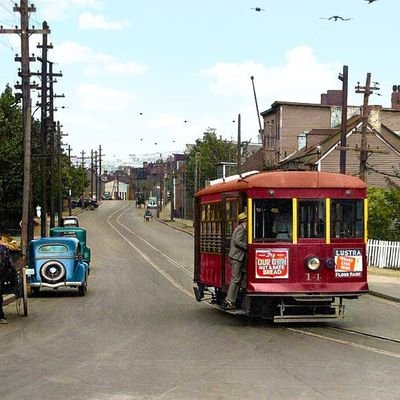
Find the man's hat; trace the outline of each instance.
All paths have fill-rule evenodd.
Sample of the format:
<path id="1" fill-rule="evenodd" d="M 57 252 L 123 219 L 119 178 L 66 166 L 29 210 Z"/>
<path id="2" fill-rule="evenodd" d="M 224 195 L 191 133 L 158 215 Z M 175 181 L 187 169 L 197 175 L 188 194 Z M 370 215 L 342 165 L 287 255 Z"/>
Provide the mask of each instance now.
<path id="1" fill-rule="evenodd" d="M 247 220 L 247 214 L 248 213 L 244 212 L 238 215 L 238 219 L 239 221 L 243 221 Z"/>

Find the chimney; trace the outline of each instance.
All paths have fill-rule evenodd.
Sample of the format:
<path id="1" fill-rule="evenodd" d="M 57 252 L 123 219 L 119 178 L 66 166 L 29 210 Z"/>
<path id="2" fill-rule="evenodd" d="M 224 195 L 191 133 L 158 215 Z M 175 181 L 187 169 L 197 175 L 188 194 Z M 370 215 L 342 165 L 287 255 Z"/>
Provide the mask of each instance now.
<path id="1" fill-rule="evenodd" d="M 392 109 L 395 109 L 400 110 L 400 85 L 393 85 L 393 91 L 391 97 L 391 105 Z"/>
<path id="2" fill-rule="evenodd" d="M 327 90 L 327 93 L 325 93 L 321 94 L 321 105 L 326 105 L 341 106 L 342 104 L 342 90 Z"/>

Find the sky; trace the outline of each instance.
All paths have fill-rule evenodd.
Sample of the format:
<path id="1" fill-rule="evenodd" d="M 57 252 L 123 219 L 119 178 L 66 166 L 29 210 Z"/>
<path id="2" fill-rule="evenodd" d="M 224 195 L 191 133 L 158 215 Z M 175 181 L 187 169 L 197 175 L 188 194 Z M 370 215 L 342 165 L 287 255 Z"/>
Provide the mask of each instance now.
<path id="1" fill-rule="evenodd" d="M 187 145 L 201 139 L 207 128 L 214 128 L 219 137 L 236 141 L 240 114 L 242 140 L 258 143 L 258 117 L 251 79 L 253 75 L 259 111 L 268 110 L 274 101 L 288 101 L 320 103 L 320 95 L 328 90 L 341 89 L 342 82 L 338 78 L 345 64 L 349 68 L 349 105 L 362 105 L 364 95 L 355 93 L 356 84 L 365 85 L 367 72 L 380 89 L 370 96 L 368 103 L 390 107 L 391 86 L 400 84 L 399 54 L 396 48 L 398 19 L 400 8 L 400 0 L 377 0 L 370 3 L 365 0 L 121 0 L 35 0 L 36 12 L 30 13 L 30 27 L 41 28 L 43 20 L 48 22 L 51 32 L 48 38 L 54 47 L 48 51 L 48 59 L 54 63 L 54 71 L 63 73 L 54 86 L 54 92 L 65 97 L 55 99 L 55 117 L 62 125 L 64 145 L 72 147 L 71 154 L 76 157 L 101 149 L 105 162 L 117 164 L 139 164 L 144 160 L 170 152 L 183 153 Z M 18 80 L 18 64 L 14 60 L 15 54 L 20 54 L 20 37 L 15 34 L 0 34 L 0 91 L 8 84 L 13 87 Z M 0 24 L 5 28 L 20 26 L 20 14 L 13 11 L 15 0 L 0 0 Z M 30 53 L 40 57 L 41 51 L 36 45 L 42 41 L 41 34 L 33 34 L 30 41 Z M 31 72 L 40 71 L 40 62 L 31 62 Z M 333 16 L 338 16 L 349 20 L 328 19 Z M 32 96 L 36 105 L 36 95 L 33 91 Z"/>

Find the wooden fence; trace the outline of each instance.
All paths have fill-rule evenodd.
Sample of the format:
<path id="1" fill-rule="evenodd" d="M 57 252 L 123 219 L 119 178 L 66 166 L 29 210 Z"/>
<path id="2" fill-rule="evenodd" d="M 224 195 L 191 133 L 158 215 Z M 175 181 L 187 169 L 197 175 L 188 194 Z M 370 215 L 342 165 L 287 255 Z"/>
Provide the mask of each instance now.
<path id="1" fill-rule="evenodd" d="M 392 241 L 385 241 L 370 239 L 367 244 L 367 257 L 368 265 L 374 267 L 385 268 L 400 269 L 400 242 Z"/>

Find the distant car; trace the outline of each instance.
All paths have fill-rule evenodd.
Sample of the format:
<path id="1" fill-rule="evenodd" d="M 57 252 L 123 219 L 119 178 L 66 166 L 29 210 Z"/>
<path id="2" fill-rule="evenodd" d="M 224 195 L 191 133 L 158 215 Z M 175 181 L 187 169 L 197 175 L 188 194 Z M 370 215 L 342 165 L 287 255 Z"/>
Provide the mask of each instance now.
<path id="1" fill-rule="evenodd" d="M 79 227 L 79 222 L 78 217 L 74 216 L 66 216 L 61 218 L 61 227 L 72 226 Z"/>
<path id="2" fill-rule="evenodd" d="M 83 260 L 82 247 L 78 239 L 73 237 L 47 237 L 33 240 L 29 243 L 29 262 L 27 270 L 26 268 L 27 281 L 33 293 L 38 293 L 41 288 L 48 288 L 57 289 L 61 287 L 68 287 L 77 288 L 80 296 L 85 296 L 87 289 L 87 284 L 89 272 L 89 265 Z"/>
<path id="3" fill-rule="evenodd" d="M 104 192 L 102 196 L 101 195 L 102 200 L 112 200 L 113 198 L 110 192 Z"/>
<path id="4" fill-rule="evenodd" d="M 149 199 L 147 203 L 147 208 L 157 208 L 157 201 L 153 199 Z"/>

